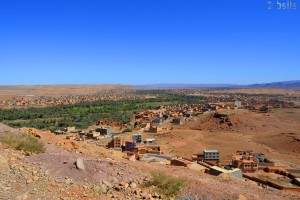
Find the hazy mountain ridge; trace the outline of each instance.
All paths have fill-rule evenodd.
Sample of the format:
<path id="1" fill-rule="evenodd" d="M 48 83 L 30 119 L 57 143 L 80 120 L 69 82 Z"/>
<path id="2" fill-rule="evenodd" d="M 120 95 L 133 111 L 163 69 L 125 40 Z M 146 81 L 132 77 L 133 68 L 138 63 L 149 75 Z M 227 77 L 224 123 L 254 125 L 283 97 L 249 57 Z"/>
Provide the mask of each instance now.
<path id="1" fill-rule="evenodd" d="M 177 88 L 210 88 L 227 87 L 235 87 L 239 85 L 231 84 L 193 84 L 175 83 L 163 83 L 161 84 L 152 84 L 140 85 L 136 85 L 136 87 L 143 88 Z"/>
<path id="2" fill-rule="evenodd" d="M 300 89 L 300 80 L 290 80 L 292 81 L 273 82 L 269 83 L 255 84 L 244 85 L 232 84 L 193 84 L 175 83 L 171 83 L 153 84 L 137 85 L 134 87 L 143 88 L 277 88 L 296 89 Z"/>
<path id="3" fill-rule="evenodd" d="M 260 84 L 256 84 L 248 85 L 248 87 L 264 87 L 281 88 L 299 88 L 300 86 L 300 80 L 291 80 L 291 81 L 275 82 Z"/>

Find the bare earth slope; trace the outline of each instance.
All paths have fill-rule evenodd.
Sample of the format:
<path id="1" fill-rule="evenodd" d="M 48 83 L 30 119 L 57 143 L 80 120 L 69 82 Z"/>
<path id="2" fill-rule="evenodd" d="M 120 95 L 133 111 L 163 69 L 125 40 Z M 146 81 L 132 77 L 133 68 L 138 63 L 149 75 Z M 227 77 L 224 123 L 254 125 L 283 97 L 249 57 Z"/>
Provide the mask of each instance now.
<path id="1" fill-rule="evenodd" d="M 205 149 L 219 149 L 221 152 L 221 157 L 222 161 L 229 164 L 231 161 L 231 156 L 238 150 L 252 150 L 264 153 L 271 159 L 293 163 L 293 167 L 300 168 L 300 124 L 300 109 L 281 109 L 268 113 L 257 113 L 244 110 L 218 111 L 218 114 L 223 114 L 227 117 L 215 118 L 213 113 L 204 114 L 195 121 L 188 122 L 182 126 L 178 126 L 172 132 L 159 136 L 159 144 L 166 146 L 170 153 L 179 155 L 190 158 L 191 154 L 196 153 L 201 153 Z M 280 163 L 285 165 L 285 162 Z"/>
<path id="2" fill-rule="evenodd" d="M 290 193 L 286 193 L 276 190 L 265 190 L 258 186 L 254 182 L 237 179 L 230 177 L 222 176 L 216 177 L 182 167 L 166 166 L 152 163 L 132 162 L 116 157 L 112 157 L 109 150 L 99 147 L 98 151 L 103 154 L 91 155 L 82 154 L 78 152 L 84 152 L 81 146 L 77 149 L 66 150 L 56 146 L 53 140 L 50 144 L 46 144 L 47 150 L 44 154 L 26 156 L 21 152 L 10 149 L 0 143 L 0 154 L 8 161 L 9 169 L 7 172 L 1 175 L 0 188 L 1 199 L 63 199 L 147 199 L 154 198 L 158 199 L 159 195 L 155 195 L 151 188 L 143 188 L 143 183 L 149 179 L 149 173 L 154 170 L 161 170 L 168 174 L 184 178 L 188 184 L 186 188 L 179 194 L 183 197 L 195 197 L 213 199 L 289 199 L 299 199 L 299 194 Z M 83 171 L 78 170 L 74 164 L 78 157 L 83 158 L 86 169 Z M 3 130 L 8 128 L 2 125 L 0 125 Z M 136 185 L 129 186 L 133 181 Z M 50 136 L 45 137 L 41 137 L 42 140 Z"/>

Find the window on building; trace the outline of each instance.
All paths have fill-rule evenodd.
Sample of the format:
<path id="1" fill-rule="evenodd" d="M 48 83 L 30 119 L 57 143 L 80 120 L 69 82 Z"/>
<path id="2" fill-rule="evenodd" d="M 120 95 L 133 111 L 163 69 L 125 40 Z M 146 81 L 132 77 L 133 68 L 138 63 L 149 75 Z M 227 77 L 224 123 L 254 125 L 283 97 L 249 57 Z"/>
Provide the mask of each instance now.
<path id="1" fill-rule="evenodd" d="M 250 168 L 250 165 L 249 164 L 245 164 L 244 167 L 246 168 Z"/>

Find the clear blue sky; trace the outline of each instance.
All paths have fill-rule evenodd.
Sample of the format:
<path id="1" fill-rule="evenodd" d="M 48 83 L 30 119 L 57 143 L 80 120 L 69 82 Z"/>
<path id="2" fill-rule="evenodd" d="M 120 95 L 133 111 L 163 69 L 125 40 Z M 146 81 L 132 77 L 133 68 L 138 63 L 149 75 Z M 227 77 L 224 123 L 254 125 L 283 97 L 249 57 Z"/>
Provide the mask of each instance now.
<path id="1" fill-rule="evenodd" d="M 0 85 L 21 84 L 94 84 L 111 83 L 130 84 L 165 83 L 234 83 L 239 84 L 258 83 L 300 79 L 300 0 L 293 0 L 296 4 L 296 9 L 281 10 L 275 6 L 277 1 L 273 0 L 273 9 L 267 9 L 267 0 L 115 0 L 9 0 L 0 0 Z"/>

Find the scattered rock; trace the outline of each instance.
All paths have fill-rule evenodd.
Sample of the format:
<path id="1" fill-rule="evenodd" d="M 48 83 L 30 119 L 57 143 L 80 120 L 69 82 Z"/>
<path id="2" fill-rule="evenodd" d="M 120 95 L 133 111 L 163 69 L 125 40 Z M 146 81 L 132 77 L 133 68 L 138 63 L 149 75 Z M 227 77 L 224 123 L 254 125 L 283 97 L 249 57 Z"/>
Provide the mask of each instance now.
<path id="1" fill-rule="evenodd" d="M 126 182 L 123 182 L 123 181 L 119 183 L 119 186 L 125 187 Z"/>
<path id="2" fill-rule="evenodd" d="M 32 183 L 34 181 L 31 179 L 29 179 L 25 182 L 28 184 Z"/>
<path id="3" fill-rule="evenodd" d="M 240 194 L 238 200 L 247 200 L 247 199 L 244 195 Z"/>
<path id="4" fill-rule="evenodd" d="M 137 185 L 135 182 L 131 182 L 130 185 L 131 188 L 134 189 L 138 186 Z"/>
<path id="5" fill-rule="evenodd" d="M 10 169 L 9 168 L 6 158 L 4 158 L 4 157 L 0 155 L 0 174 L 4 173 L 8 173 L 6 172 Z"/>
<path id="6" fill-rule="evenodd" d="M 78 158 L 76 161 L 76 165 L 77 169 L 82 170 L 84 171 L 85 169 L 84 165 L 83 160 L 82 158 Z"/>
<path id="7" fill-rule="evenodd" d="M 102 180 L 102 183 L 108 187 L 111 188 L 112 186 L 108 181 L 104 180 Z"/>
<path id="8" fill-rule="evenodd" d="M 112 179 L 113 183 L 119 183 L 119 180 L 116 178 L 114 178 Z"/>
<path id="9" fill-rule="evenodd" d="M 149 194 L 150 192 L 151 191 L 147 188 L 142 188 L 141 191 L 143 193 Z"/>
<path id="10" fill-rule="evenodd" d="M 155 198 L 159 198 L 161 196 L 156 192 L 154 193 L 153 193 L 152 197 Z"/>
<path id="11" fill-rule="evenodd" d="M 66 178 L 65 183 L 69 185 L 73 184 L 73 180 L 71 179 L 67 179 Z"/>
<path id="12" fill-rule="evenodd" d="M 6 191 L 8 191 L 12 188 L 8 186 L 3 189 Z"/>
<path id="13" fill-rule="evenodd" d="M 144 199 L 146 199 L 148 195 L 147 193 L 142 192 L 141 195 Z"/>
<path id="14" fill-rule="evenodd" d="M 120 191 L 122 189 L 120 187 L 116 185 L 115 187 L 114 185 L 114 189 L 117 191 Z"/>
<path id="15" fill-rule="evenodd" d="M 103 194 L 107 194 L 109 189 L 107 185 L 103 184 L 101 184 L 100 188 L 100 192 Z"/>
<path id="16" fill-rule="evenodd" d="M 133 193 L 136 195 L 139 195 L 141 193 L 141 189 L 135 189 Z"/>
<path id="17" fill-rule="evenodd" d="M 16 197 L 16 200 L 24 200 L 28 199 L 28 195 L 29 194 L 25 193 L 24 194 Z"/>
<path id="18" fill-rule="evenodd" d="M 144 183 L 143 182 L 143 180 L 139 179 L 137 179 L 137 182 L 140 184 Z"/>
<path id="19" fill-rule="evenodd" d="M 128 182 L 127 184 L 126 182 L 124 186 L 125 188 L 126 190 L 129 186 Z"/>

